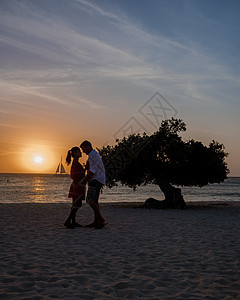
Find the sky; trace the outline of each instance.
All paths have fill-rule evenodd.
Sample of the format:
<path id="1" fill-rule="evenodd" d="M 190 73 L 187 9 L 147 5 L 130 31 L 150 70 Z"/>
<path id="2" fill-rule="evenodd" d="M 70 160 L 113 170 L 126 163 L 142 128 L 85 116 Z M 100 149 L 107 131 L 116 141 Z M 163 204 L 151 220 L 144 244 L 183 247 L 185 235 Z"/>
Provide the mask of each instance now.
<path id="1" fill-rule="evenodd" d="M 68 150 L 87 139 L 96 147 L 114 143 L 115 139 L 131 133 L 145 131 L 150 134 L 157 130 L 162 120 L 173 117 L 182 119 L 187 124 L 187 130 L 183 135 L 184 139 L 196 139 L 208 145 L 213 139 L 225 145 L 226 150 L 229 154 L 227 161 L 231 176 L 240 176 L 240 163 L 239 159 L 240 147 L 239 131 L 240 125 L 240 0 L 232 0 L 71 0 L 0 0 L 0 172 L 35 172 L 54 173 L 61 156 L 64 162 Z M 87 159 L 83 154 L 82 163 Z"/>

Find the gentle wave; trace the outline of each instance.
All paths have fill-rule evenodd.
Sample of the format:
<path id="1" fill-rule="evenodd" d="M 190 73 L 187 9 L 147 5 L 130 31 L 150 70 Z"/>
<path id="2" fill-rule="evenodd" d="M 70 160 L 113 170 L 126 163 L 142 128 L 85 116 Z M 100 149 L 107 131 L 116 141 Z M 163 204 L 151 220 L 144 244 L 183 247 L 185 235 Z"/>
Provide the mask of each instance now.
<path id="1" fill-rule="evenodd" d="M 48 174 L 0 174 L 0 203 L 27 203 L 31 202 L 36 203 L 69 203 L 70 199 L 67 198 L 69 187 L 71 183 L 71 180 L 69 176 L 59 176 Z M 212 184 L 201 188 L 197 187 L 182 187 L 182 191 L 185 201 L 189 202 L 200 201 L 240 201 L 240 177 L 230 177 L 221 184 Z M 100 197 L 100 202 L 144 202 L 148 197 L 153 197 L 162 201 L 164 197 L 158 186 L 153 185 L 141 186 L 134 191 L 128 187 L 119 185 L 118 187 L 114 187 L 111 189 L 104 187 L 103 192 Z"/>

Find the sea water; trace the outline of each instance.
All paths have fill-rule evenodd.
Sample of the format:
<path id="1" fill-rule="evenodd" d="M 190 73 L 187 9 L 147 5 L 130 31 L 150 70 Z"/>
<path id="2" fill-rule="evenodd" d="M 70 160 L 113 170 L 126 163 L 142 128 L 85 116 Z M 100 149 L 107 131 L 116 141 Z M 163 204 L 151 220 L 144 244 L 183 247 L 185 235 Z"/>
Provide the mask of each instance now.
<path id="1" fill-rule="evenodd" d="M 27 203 L 31 202 L 36 203 L 68 203 L 71 201 L 68 197 L 68 192 L 71 182 L 71 180 L 69 176 L 46 174 L 13 174 L 7 173 L 5 174 L 0 174 L 0 203 Z M 200 201 L 218 201 L 222 202 L 229 201 L 240 201 L 240 177 L 230 177 L 220 184 L 212 184 L 202 187 L 181 187 L 185 201 L 189 202 Z M 111 189 L 104 187 L 103 191 L 100 197 L 100 202 L 144 202 L 147 198 L 152 197 L 161 200 L 165 199 L 158 186 L 150 185 L 138 187 L 135 191 L 128 187 L 120 185 Z"/>

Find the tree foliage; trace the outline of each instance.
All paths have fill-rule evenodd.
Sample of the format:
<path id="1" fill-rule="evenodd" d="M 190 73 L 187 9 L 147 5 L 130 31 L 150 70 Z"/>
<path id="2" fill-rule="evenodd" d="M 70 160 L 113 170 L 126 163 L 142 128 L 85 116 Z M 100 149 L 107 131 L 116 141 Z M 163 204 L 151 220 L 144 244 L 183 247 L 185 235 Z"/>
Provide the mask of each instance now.
<path id="1" fill-rule="evenodd" d="M 219 183 L 225 180 L 228 173 L 228 169 L 225 160 L 227 155 L 223 145 L 213 140 L 207 147 L 201 142 L 193 140 L 184 140 L 179 134 L 186 130 L 186 124 L 180 119 L 173 119 L 162 121 L 160 128 L 150 136 L 146 134 L 133 134 L 120 140 L 117 140 L 115 146 L 106 146 L 99 150 L 106 168 L 107 178 L 107 186 L 111 187 L 118 182 L 124 185 L 134 188 L 141 185 L 152 184 L 158 184 L 162 190 L 161 183 L 166 182 L 171 185 L 184 186 L 203 186 L 212 183 Z"/>

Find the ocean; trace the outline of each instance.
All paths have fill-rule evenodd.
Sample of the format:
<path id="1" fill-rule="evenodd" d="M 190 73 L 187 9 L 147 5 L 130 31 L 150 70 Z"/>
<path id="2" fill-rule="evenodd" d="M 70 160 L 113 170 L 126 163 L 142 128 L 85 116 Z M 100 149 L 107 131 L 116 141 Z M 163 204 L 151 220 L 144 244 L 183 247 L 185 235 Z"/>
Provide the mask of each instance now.
<path id="1" fill-rule="evenodd" d="M 46 174 L 16 174 L 7 173 L 3 174 L 0 174 L 0 203 L 68 203 L 72 201 L 67 197 L 71 180 L 69 176 Z M 230 201 L 240 201 L 240 177 L 230 177 L 222 183 L 218 184 L 212 184 L 201 188 L 197 187 L 182 187 L 182 193 L 186 202 L 205 201 L 217 201 L 221 202 Z M 100 196 L 100 201 L 104 203 L 111 202 L 144 202 L 147 198 L 152 197 L 163 201 L 164 197 L 158 186 L 152 185 L 138 187 L 135 192 L 131 188 L 119 185 L 118 187 L 114 187 L 111 189 L 104 187 L 103 192 Z"/>

